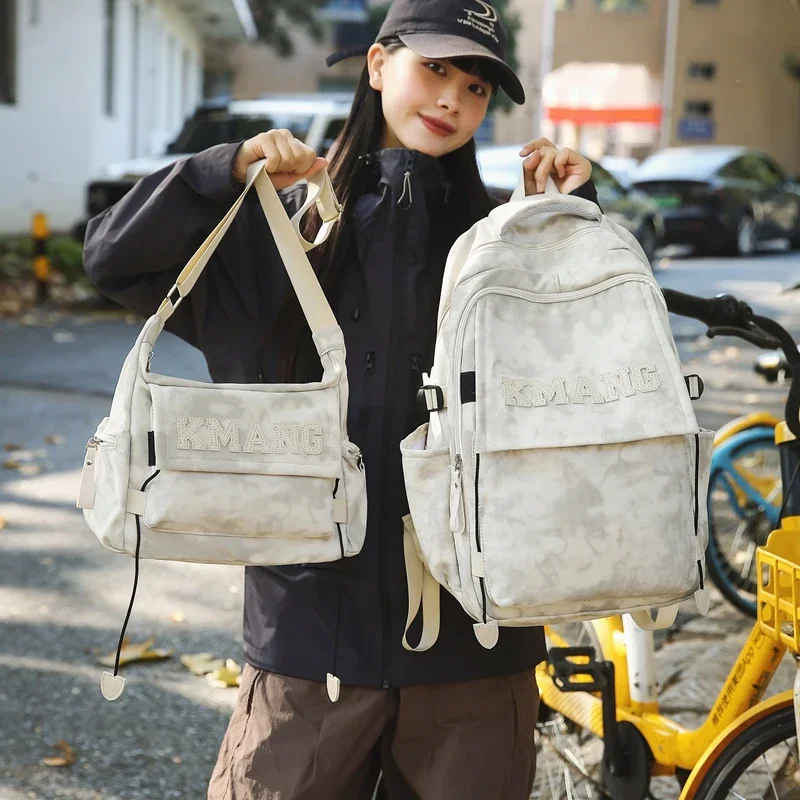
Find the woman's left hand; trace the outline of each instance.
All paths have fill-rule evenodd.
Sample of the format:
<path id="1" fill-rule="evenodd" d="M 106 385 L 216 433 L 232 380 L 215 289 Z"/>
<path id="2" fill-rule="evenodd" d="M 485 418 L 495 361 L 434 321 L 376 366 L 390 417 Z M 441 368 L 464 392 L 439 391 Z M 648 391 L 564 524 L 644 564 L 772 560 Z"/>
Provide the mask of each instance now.
<path id="1" fill-rule="evenodd" d="M 556 186 L 562 194 L 568 194 L 584 184 L 590 179 L 592 168 L 590 160 L 568 148 L 560 150 L 547 138 L 539 138 L 524 146 L 520 152 L 521 156 L 527 157 L 523 164 L 526 196 L 544 192 L 548 175 L 552 177 Z"/>

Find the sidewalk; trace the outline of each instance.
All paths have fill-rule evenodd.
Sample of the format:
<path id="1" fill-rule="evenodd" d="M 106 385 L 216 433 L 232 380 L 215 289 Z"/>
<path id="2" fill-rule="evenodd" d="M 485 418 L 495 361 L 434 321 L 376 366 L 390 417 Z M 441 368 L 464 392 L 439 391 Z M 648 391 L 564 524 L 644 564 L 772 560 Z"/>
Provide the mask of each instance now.
<path id="1" fill-rule="evenodd" d="M 172 659 L 123 668 L 128 684 L 121 699 L 110 704 L 101 697 L 95 652 L 114 651 L 132 587 L 133 561 L 105 552 L 87 529 L 73 502 L 85 443 L 107 410 L 120 364 L 139 331 L 139 322 L 95 314 L 46 320 L 42 326 L 0 320 L 0 336 L 4 342 L 0 394 L 0 444 L 23 443 L 43 468 L 41 474 L 26 476 L 12 470 L 0 470 L 0 513 L 7 525 L 0 532 L 0 709 L 0 800 L 201 800 L 237 691 L 214 688 L 179 664 L 179 655 L 205 652 L 241 661 L 242 568 L 142 562 L 139 587 L 128 634 L 135 643 L 154 635 L 156 647 L 175 649 Z M 707 619 L 693 618 L 690 605 L 679 618 L 679 630 L 661 646 L 657 654 L 664 709 L 689 726 L 696 724 L 713 702 L 751 623 L 717 598 Z M 697 406 L 701 425 L 717 427 L 746 408 L 780 411 L 784 388 L 766 386 L 749 369 L 755 350 L 746 345 L 712 349 L 690 338 L 680 343 L 687 372 L 698 371 L 706 381 L 707 393 Z M 160 339 L 153 368 L 171 375 L 207 379 L 203 356 L 167 334 Z M 41 760 L 58 754 L 51 747 L 62 739 L 76 751 L 75 764 L 63 768 L 44 766 Z M 674 779 L 659 779 L 653 794 L 661 800 L 677 796 Z M 791 686 L 795 669 L 788 658 L 771 691 Z M 64 436 L 61 444 L 45 443 L 48 434 Z"/>

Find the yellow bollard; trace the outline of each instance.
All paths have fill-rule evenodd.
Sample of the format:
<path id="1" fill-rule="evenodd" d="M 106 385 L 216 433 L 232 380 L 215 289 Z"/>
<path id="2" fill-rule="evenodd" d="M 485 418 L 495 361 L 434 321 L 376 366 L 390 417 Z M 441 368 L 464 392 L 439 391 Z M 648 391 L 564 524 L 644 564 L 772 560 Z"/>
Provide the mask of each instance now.
<path id="1" fill-rule="evenodd" d="M 49 228 L 46 215 L 40 211 L 33 214 L 32 225 L 33 251 L 33 271 L 37 286 L 37 301 L 41 303 L 47 301 L 49 294 L 50 260 L 46 252 L 47 241 L 49 236 Z"/>

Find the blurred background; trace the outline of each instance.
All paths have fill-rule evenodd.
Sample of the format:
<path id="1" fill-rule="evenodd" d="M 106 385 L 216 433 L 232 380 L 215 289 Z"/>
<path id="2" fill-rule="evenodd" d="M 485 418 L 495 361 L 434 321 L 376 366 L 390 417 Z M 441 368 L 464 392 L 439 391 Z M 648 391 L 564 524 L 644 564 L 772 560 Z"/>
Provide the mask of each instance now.
<path id="1" fill-rule="evenodd" d="M 84 446 L 108 408 L 120 367 L 143 321 L 99 297 L 82 273 L 82 244 L 87 220 L 112 205 L 146 173 L 205 148 L 280 126 L 324 154 L 343 126 L 362 65 L 358 59 L 327 69 L 324 57 L 335 49 L 373 40 L 389 4 L 367 0 L 0 0 L 0 460 L 0 800 L 143 800 L 202 797 L 233 702 L 241 654 L 242 569 L 145 562 L 129 631 L 128 687 L 122 700 L 109 705 L 98 693 L 99 659 L 113 651 L 128 600 L 134 564 L 101 550 L 74 504 Z M 484 181 L 496 192 L 510 194 L 518 178 L 520 145 L 542 134 L 591 158 L 602 210 L 636 235 L 661 285 L 705 296 L 729 291 L 800 336 L 800 10 L 797 0 L 495 0 L 512 34 L 512 55 L 530 99 L 520 108 L 498 97 L 476 139 Z M 707 390 L 696 404 L 700 425 L 716 430 L 735 418 L 782 413 L 789 377 L 778 359 L 759 367 L 756 348 L 733 339 L 707 339 L 698 323 L 671 318 L 685 372 L 701 374 Z M 688 610 L 658 646 L 659 679 L 664 685 L 663 706 L 692 725 L 706 712 L 751 622 L 716 592 L 711 615 L 699 621 Z M 727 547 L 733 593 L 753 590 L 753 550 L 770 527 L 758 507 L 747 511 L 747 528 L 733 526 L 737 548 Z M 165 333 L 153 366 L 170 375 L 208 380 L 201 354 Z M 653 796 L 676 798 L 674 781 Z"/>

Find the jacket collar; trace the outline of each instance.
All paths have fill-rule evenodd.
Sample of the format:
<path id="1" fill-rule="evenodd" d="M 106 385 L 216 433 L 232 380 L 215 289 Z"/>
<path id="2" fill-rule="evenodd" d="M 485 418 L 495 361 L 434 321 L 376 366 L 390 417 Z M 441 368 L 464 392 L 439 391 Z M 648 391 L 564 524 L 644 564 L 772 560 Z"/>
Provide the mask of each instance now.
<path id="1" fill-rule="evenodd" d="M 367 171 L 365 188 L 368 190 L 381 185 L 388 186 L 395 197 L 407 200 L 410 192 L 413 201 L 413 193 L 422 191 L 427 200 L 440 194 L 446 198 L 449 188 L 443 168 L 438 158 L 421 152 L 404 148 L 389 148 L 372 152 L 362 157 Z"/>

